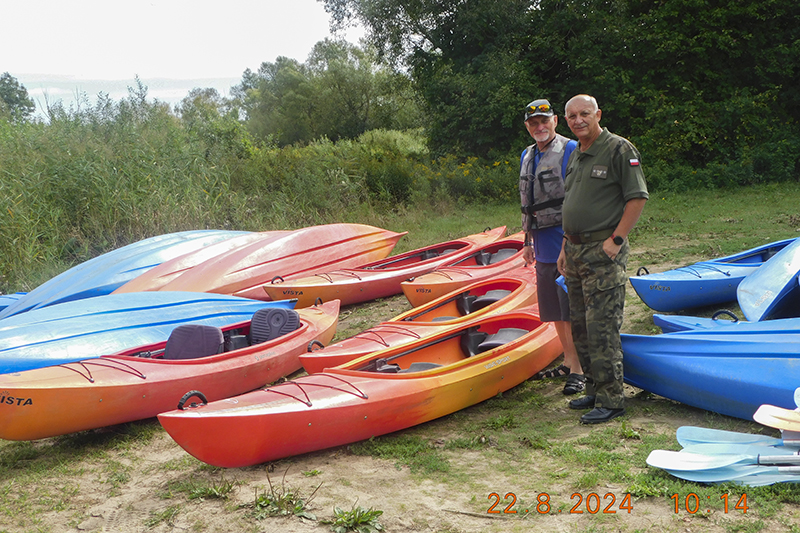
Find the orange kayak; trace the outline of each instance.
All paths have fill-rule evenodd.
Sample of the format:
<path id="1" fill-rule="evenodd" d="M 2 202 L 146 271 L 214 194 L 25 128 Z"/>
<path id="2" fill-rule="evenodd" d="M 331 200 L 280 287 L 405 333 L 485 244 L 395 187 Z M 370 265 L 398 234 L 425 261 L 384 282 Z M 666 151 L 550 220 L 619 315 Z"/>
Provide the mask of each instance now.
<path id="1" fill-rule="evenodd" d="M 222 254 L 231 252 L 244 246 L 257 244 L 266 246 L 292 232 L 289 231 L 266 231 L 264 232 L 250 233 L 230 238 L 169 260 L 162 263 L 139 275 L 116 289 L 113 293 L 124 293 L 150 291 L 157 291 L 190 269 Z"/>
<path id="2" fill-rule="evenodd" d="M 473 283 L 392 318 L 354 336 L 300 356 L 301 363 L 308 373 L 317 373 L 329 368 L 340 365 L 372 352 L 416 340 L 433 334 L 445 328 L 486 315 L 504 313 L 537 304 L 537 299 L 535 271 L 532 267 L 521 267 L 494 278 Z M 533 308 L 533 312 L 538 312 L 538 308 Z"/>
<path id="3" fill-rule="evenodd" d="M 502 315 L 487 316 L 442 331 L 431 337 L 373 353 L 344 365 L 236 397 L 162 413 L 158 417 L 161 424 L 178 444 L 199 460 L 218 467 L 242 467 L 345 444 L 400 430 L 438 418 L 488 399 L 521 383 L 552 362 L 562 351 L 553 323 L 541 323 L 533 312 L 518 311 Z"/>
<path id="4" fill-rule="evenodd" d="M 367 225 L 342 223 L 314 226 L 290 232 L 275 239 L 267 238 L 265 242 L 257 241 L 226 251 L 189 268 L 157 290 L 207 292 L 225 294 L 261 300 L 268 299 L 262 286 L 277 276 L 303 275 L 324 269 L 349 268 L 387 257 L 404 233 L 397 233 Z"/>
<path id="5" fill-rule="evenodd" d="M 297 299 L 297 308 L 312 305 L 318 298 L 324 301 L 339 299 L 344 306 L 402 293 L 400 282 L 431 271 L 441 266 L 455 263 L 473 253 L 478 249 L 504 236 L 507 227 L 502 226 L 497 228 L 462 238 L 414 250 L 366 264 L 359 267 L 329 271 L 312 275 L 285 280 L 281 278 L 273 280 L 263 287 L 271 300 Z"/>
<path id="6" fill-rule="evenodd" d="M 251 391 L 300 369 L 298 356 L 306 351 L 311 343 L 327 344 L 333 338 L 338 320 L 339 302 L 335 300 L 318 306 L 297 310 L 270 308 L 257 311 L 252 321 L 241 322 L 221 328 L 193 325 L 177 327 L 166 342 L 143 346 L 117 354 L 15 373 L 0 375 L 0 438 L 11 440 L 31 440 L 148 418 L 176 407 L 188 391 L 200 389 L 208 400 L 216 400 Z M 206 356 L 202 350 L 209 347 L 211 354 Z"/>
<path id="7" fill-rule="evenodd" d="M 525 233 L 519 232 L 504 239 L 498 240 L 482 248 L 453 265 L 444 266 L 426 274 L 401 283 L 402 291 L 412 306 L 417 307 L 443 295 L 474 282 L 492 278 L 510 270 L 525 266 L 522 251 Z"/>

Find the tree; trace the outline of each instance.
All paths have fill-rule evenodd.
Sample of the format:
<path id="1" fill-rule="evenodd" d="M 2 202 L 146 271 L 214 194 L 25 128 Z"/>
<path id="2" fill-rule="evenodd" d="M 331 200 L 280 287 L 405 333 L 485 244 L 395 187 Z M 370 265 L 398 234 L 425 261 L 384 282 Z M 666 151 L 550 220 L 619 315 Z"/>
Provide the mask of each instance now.
<path id="1" fill-rule="evenodd" d="M 6 72 L 0 75 L 0 116 L 6 115 L 13 122 L 25 121 L 35 110 L 35 103 L 29 96 L 25 87 L 19 83 L 17 79 Z"/>

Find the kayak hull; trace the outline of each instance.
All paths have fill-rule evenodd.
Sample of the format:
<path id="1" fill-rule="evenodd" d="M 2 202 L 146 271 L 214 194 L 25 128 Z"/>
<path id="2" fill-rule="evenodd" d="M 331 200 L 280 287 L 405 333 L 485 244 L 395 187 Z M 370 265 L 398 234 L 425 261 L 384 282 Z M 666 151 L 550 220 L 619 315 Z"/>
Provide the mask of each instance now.
<path id="1" fill-rule="evenodd" d="M 407 343 L 433 334 L 445 328 L 489 315 L 504 313 L 537 305 L 537 298 L 534 268 L 520 268 L 511 271 L 500 277 L 474 283 L 403 313 L 354 336 L 300 356 L 301 363 L 309 374 L 321 372 L 327 368 L 338 366 L 375 351 Z M 499 290 L 508 293 L 484 306 L 487 296 L 494 296 Z M 538 308 L 533 308 L 533 312 L 538 315 Z"/>
<path id="2" fill-rule="evenodd" d="M 624 379 L 629 384 L 685 404 L 734 417 L 751 420 L 753 414 L 761 404 L 767 403 L 783 407 L 794 407 L 794 392 L 800 380 L 800 335 L 788 333 L 757 333 L 735 334 L 723 331 L 708 330 L 647 336 L 622 334 L 622 345 L 624 356 Z"/>
<path id="3" fill-rule="evenodd" d="M 298 307 L 310 306 L 318 299 L 325 301 L 338 298 L 345 306 L 402 293 L 401 282 L 431 271 L 441 266 L 454 263 L 469 255 L 480 247 L 496 240 L 505 234 L 506 227 L 502 226 L 494 229 L 462 238 L 414 250 L 354 268 L 330 271 L 302 277 L 295 276 L 287 280 L 274 280 L 263 286 L 270 300 L 296 298 Z"/>
<path id="4" fill-rule="evenodd" d="M 642 301 L 651 309 L 662 312 L 671 312 L 698 307 L 715 305 L 736 300 L 737 288 L 742 281 L 761 267 L 767 260 L 792 243 L 796 239 L 786 239 L 744 251 L 736 254 L 659 273 L 651 273 L 629 277 L 630 283 Z"/>
<path id="5" fill-rule="evenodd" d="M 170 436 L 190 454 L 208 464 L 228 468 L 246 466 L 349 443 L 400 430 L 444 416 L 492 397 L 519 384 L 547 365 L 562 352 L 553 324 L 542 324 L 531 313 L 510 313 L 470 322 L 485 332 L 493 332 L 501 328 L 518 328 L 526 331 L 522 337 L 466 359 L 459 347 L 460 337 L 469 327 L 463 324 L 424 341 L 381 351 L 336 368 L 240 396 L 184 410 L 176 410 L 160 414 L 159 420 Z M 418 372 L 390 374 L 367 370 L 376 366 L 376 359 L 387 358 L 410 370 L 412 362 L 428 361 L 442 366 Z"/>
<path id="6" fill-rule="evenodd" d="M 777 318 L 800 317 L 800 287 L 798 283 L 798 275 L 800 271 L 800 239 L 796 239 L 777 253 L 756 271 L 746 277 L 737 288 L 737 299 L 740 307 L 747 320 L 754 322 Z"/>
<path id="7" fill-rule="evenodd" d="M 213 294 L 162 292 L 115 294 L 68 302 L 19 314 L 0 321 L 0 373 L 16 372 L 82 360 L 86 358 L 112 354 L 142 345 L 165 341 L 176 326 L 189 323 L 202 324 L 220 327 L 251 318 L 257 310 L 267 307 L 293 307 L 293 301 L 265 302 Z"/>
<path id="8" fill-rule="evenodd" d="M 475 253 L 452 265 L 442 267 L 423 275 L 401 283 L 402 291 L 412 306 L 417 307 L 474 282 L 492 278 L 511 270 L 525 266 L 525 262 L 522 256 L 524 234 L 520 232 L 482 247 Z M 508 255 L 504 259 L 486 264 L 486 257 L 491 258 L 495 254 L 501 254 L 497 257 Z"/>
<path id="9" fill-rule="evenodd" d="M 124 284 L 163 262 L 208 245 L 247 233 L 240 231 L 214 230 L 196 230 L 162 235 L 145 239 L 111 251 L 77 265 L 47 281 L 6 307 L 0 314 L 0 319 L 31 310 L 56 304 L 109 294 Z"/>
<path id="10" fill-rule="evenodd" d="M 300 325 L 298 329 L 270 341 L 202 358 L 174 360 L 137 357 L 136 353 L 157 353 L 165 348 L 166 342 L 142 346 L 111 356 L 106 356 L 12 374 L 0 375 L 0 388 L 4 402 L 0 400 L 0 438 L 10 440 L 31 440 L 153 417 L 162 412 L 174 409 L 183 395 L 191 390 L 202 390 L 206 398 L 211 401 L 244 393 L 288 375 L 300 368 L 298 356 L 306 351 L 308 344 L 315 341 L 326 344 L 333 338 L 338 319 L 339 303 L 334 301 L 321 306 L 299 310 Z M 250 320 L 222 327 L 223 332 L 245 335 L 249 332 Z"/>
<path id="11" fill-rule="evenodd" d="M 263 300 L 268 298 L 263 286 L 277 276 L 305 275 L 323 269 L 351 268 L 386 257 L 405 233 L 397 233 L 362 224 L 329 224 L 300 229 L 264 243 L 256 242 L 227 251 L 192 267 L 162 286 L 159 290 L 210 292 Z"/>

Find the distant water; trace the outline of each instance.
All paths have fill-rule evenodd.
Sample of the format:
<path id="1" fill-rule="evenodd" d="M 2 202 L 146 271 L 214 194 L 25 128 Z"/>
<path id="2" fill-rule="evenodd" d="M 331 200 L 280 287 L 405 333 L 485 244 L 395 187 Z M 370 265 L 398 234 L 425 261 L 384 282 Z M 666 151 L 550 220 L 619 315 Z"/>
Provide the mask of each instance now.
<path id="1" fill-rule="evenodd" d="M 65 76 L 21 75 L 16 78 L 26 89 L 36 104 L 36 116 L 45 118 L 47 105 L 51 106 L 57 101 L 61 101 L 64 109 L 83 107 L 94 106 L 100 93 L 106 94 L 116 102 L 129 96 L 128 87 L 136 88 L 135 78 L 128 80 L 93 80 L 77 79 Z M 241 83 L 241 78 L 172 79 L 154 78 L 140 80 L 147 88 L 148 99 L 167 103 L 173 108 L 195 88 L 214 88 L 224 97 L 230 96 L 230 88 Z"/>

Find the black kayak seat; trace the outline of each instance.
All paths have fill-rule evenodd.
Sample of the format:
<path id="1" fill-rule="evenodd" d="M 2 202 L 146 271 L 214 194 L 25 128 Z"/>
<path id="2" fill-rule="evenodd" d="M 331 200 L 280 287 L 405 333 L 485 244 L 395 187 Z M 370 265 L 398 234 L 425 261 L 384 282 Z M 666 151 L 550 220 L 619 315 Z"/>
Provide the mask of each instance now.
<path id="1" fill-rule="evenodd" d="M 520 251 L 512 248 L 504 248 L 499 250 L 495 253 L 491 254 L 488 265 L 495 264 L 512 257 Z"/>
<path id="2" fill-rule="evenodd" d="M 442 256 L 446 255 L 451 254 L 458 251 L 460 249 L 456 248 L 450 248 L 442 251 L 441 254 Z"/>
<path id="3" fill-rule="evenodd" d="M 511 290 L 496 289 L 487 291 L 484 295 L 475 298 L 470 307 L 470 312 L 477 311 L 497 302 L 511 294 Z"/>
<path id="4" fill-rule="evenodd" d="M 461 347 L 468 358 L 480 353 L 479 345 L 486 340 L 488 334 L 477 330 L 477 327 L 470 327 L 461 335 L 460 342 Z"/>
<path id="5" fill-rule="evenodd" d="M 478 344 L 478 349 L 479 353 L 484 352 L 511 342 L 528 333 L 528 330 L 517 328 L 501 328 L 494 334 L 487 336 L 485 340 Z"/>
<path id="6" fill-rule="evenodd" d="M 412 362 L 407 369 L 400 370 L 399 373 L 408 373 L 419 372 L 433 369 L 441 367 L 442 365 L 434 363 L 426 362 Z"/>
<path id="7" fill-rule="evenodd" d="M 421 260 L 425 261 L 426 260 L 434 258 L 439 256 L 439 253 L 435 250 L 425 250 L 420 254 Z"/>
<path id="8" fill-rule="evenodd" d="M 395 364 L 388 363 L 386 359 L 380 358 L 375 361 L 375 371 L 379 373 L 399 373 L 400 369 L 399 365 Z"/>
<path id="9" fill-rule="evenodd" d="M 250 343 L 253 345 L 276 339 L 281 336 L 296 330 L 300 327 L 300 323 L 299 314 L 295 310 L 283 308 L 264 308 L 255 312 L 251 321 L 250 330 Z"/>
<path id="10" fill-rule="evenodd" d="M 466 316 L 472 312 L 472 306 L 473 302 L 477 299 L 477 296 L 468 293 L 464 293 L 459 295 L 456 301 L 456 306 L 458 310 L 461 314 L 461 316 Z"/>
<path id="11" fill-rule="evenodd" d="M 227 336 L 226 334 L 224 345 L 224 351 L 228 352 L 243 348 L 249 346 L 249 341 L 246 335 L 233 335 Z"/>
<path id="12" fill-rule="evenodd" d="M 224 338 L 220 328 L 208 325 L 190 324 L 177 326 L 171 333 L 166 344 L 163 356 L 164 360 L 179 360 L 200 358 L 221 353 L 223 349 Z"/>

